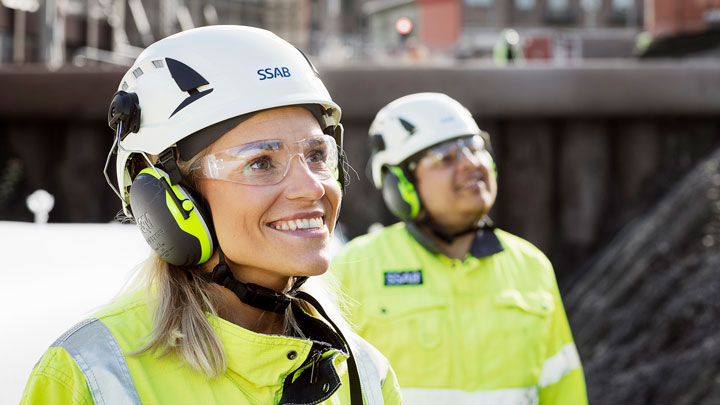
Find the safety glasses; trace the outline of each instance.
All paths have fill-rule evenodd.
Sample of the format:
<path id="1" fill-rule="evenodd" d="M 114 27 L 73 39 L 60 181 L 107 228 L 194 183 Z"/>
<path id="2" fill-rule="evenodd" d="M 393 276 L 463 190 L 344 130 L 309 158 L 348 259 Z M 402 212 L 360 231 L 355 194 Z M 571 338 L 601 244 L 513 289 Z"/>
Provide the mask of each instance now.
<path id="1" fill-rule="evenodd" d="M 491 157 L 486 148 L 484 139 L 478 135 L 474 135 L 455 139 L 445 142 L 430 148 L 418 162 L 431 168 L 446 168 L 452 166 L 462 158 L 467 158 L 470 163 L 476 166 L 491 164 Z"/>
<path id="2" fill-rule="evenodd" d="M 288 142 L 281 140 L 264 140 L 241 145 L 204 156 L 193 163 L 190 168 L 190 174 L 198 178 L 210 178 L 248 185 L 271 185 L 279 183 L 287 174 L 293 157 L 298 156 L 316 178 L 322 180 L 338 177 L 338 149 L 333 137 L 325 135 L 306 138 L 297 142 Z"/>

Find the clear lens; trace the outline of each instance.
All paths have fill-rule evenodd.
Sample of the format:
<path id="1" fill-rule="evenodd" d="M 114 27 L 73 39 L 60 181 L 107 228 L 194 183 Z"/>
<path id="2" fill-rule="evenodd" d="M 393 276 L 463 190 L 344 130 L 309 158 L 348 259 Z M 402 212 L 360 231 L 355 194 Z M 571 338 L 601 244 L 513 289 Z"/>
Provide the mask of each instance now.
<path id="1" fill-rule="evenodd" d="M 437 168 L 444 167 L 448 167 L 454 164 L 462 157 L 466 157 L 470 162 L 477 166 L 484 164 L 489 158 L 489 154 L 485 147 L 485 143 L 482 137 L 478 135 L 465 137 L 451 140 L 440 144 L 428 150 L 426 154 L 421 160 L 422 163 Z"/>
<path id="2" fill-rule="evenodd" d="M 293 157 L 298 156 L 316 178 L 323 180 L 333 177 L 337 178 L 338 172 L 338 150 L 334 139 L 327 135 L 312 137 L 296 142 L 287 142 L 280 140 L 265 140 L 241 145 L 205 156 L 194 163 L 190 169 L 191 174 L 199 178 L 210 178 L 250 185 L 270 185 L 279 183 L 286 175 Z"/>

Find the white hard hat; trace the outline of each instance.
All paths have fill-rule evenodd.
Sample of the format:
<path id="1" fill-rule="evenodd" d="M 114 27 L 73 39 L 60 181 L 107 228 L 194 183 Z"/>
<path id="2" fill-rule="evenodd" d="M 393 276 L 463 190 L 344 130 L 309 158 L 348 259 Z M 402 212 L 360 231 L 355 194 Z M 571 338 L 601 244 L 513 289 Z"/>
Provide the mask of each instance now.
<path id="1" fill-rule="evenodd" d="M 140 113 L 139 124 L 135 132 L 131 132 L 122 138 L 118 152 L 116 167 L 118 183 L 125 205 L 129 204 L 128 191 L 133 179 L 127 165 L 136 151 L 157 155 L 187 137 L 205 128 L 245 114 L 275 107 L 294 105 L 317 105 L 326 128 L 339 125 L 341 112 L 339 106 L 334 103 L 314 67 L 301 51 L 268 30 L 239 26 L 208 26 L 182 32 L 156 42 L 143 51 L 121 81 L 119 90 L 136 95 Z M 185 159 L 192 156 L 180 156 Z"/>
<path id="2" fill-rule="evenodd" d="M 383 167 L 400 165 L 407 159 L 432 146 L 450 139 L 471 135 L 483 135 L 487 138 L 487 134 L 480 130 L 469 111 L 458 102 L 445 94 L 437 93 L 416 93 L 396 99 L 384 107 L 378 112 L 369 129 L 370 140 L 373 148 L 373 155 L 371 159 L 372 180 L 378 189 L 382 189 Z"/>

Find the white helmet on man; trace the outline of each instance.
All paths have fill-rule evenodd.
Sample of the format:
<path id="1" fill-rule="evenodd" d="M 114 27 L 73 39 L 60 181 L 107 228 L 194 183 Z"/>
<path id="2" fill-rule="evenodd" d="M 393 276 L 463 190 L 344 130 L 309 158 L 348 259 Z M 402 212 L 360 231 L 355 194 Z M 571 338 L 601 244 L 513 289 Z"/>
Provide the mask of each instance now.
<path id="1" fill-rule="evenodd" d="M 383 185 L 383 168 L 398 166 L 409 158 L 430 147 L 448 140 L 470 135 L 482 135 L 487 138 L 487 133 L 480 130 L 469 111 L 457 101 L 444 94 L 427 92 L 408 95 L 392 101 L 378 112 L 369 129 L 369 133 L 373 151 L 371 162 L 372 180 L 377 188 L 381 189 Z"/>
<path id="2" fill-rule="evenodd" d="M 128 190 L 132 182 L 133 173 L 128 173 L 128 164 L 134 153 L 139 152 L 156 155 L 202 129 L 242 115 L 275 107 L 294 105 L 318 105 L 324 128 L 338 126 L 342 110 L 333 101 L 314 67 L 301 51 L 268 30 L 239 26 L 208 26 L 181 32 L 154 43 L 143 51 L 121 81 L 119 90 L 135 94 L 141 111 L 136 132 L 130 132 L 121 139 L 116 162 L 118 185 L 126 207 L 129 202 Z"/>

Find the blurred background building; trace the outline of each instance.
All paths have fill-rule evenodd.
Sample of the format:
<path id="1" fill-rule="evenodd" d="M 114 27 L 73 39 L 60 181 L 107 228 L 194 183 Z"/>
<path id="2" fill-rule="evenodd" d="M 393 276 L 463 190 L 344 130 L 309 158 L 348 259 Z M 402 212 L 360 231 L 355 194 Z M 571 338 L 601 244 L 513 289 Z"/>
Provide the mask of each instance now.
<path id="1" fill-rule="evenodd" d="M 710 31 L 720 18 L 717 2 L 713 0 L 674 1 L 656 0 L 266 0 L 3 0 L 0 6 L 0 63 L 46 63 L 57 66 L 68 63 L 83 65 L 90 61 L 126 65 L 145 46 L 158 39 L 179 31 L 208 24 L 241 24 L 267 28 L 316 57 L 336 62 L 351 59 L 381 59 L 403 50 L 408 42 L 425 50 L 427 57 L 447 59 L 466 59 L 490 57 L 502 30 L 511 26 L 519 32 L 520 44 L 527 60 L 546 60 L 561 61 L 594 58 L 631 57 L 637 53 L 638 35 L 645 32 L 653 39 Z M 413 24 L 412 33 L 399 36 L 394 23 L 401 17 L 409 18 Z"/>
<path id="2" fill-rule="evenodd" d="M 531 240 L 551 258 L 567 301 L 568 311 L 586 367 L 591 403 L 635 403 L 711 404 L 720 396 L 720 336 L 701 326 L 720 321 L 720 306 L 711 303 L 720 291 L 715 263 L 720 261 L 720 219 L 718 158 L 711 155 L 720 145 L 720 0 L 46 0 L 0 0 L 0 221 L 33 221 L 25 199 L 37 189 L 46 189 L 56 197 L 50 223 L 111 222 L 121 206 L 101 175 L 112 139 L 105 121 L 107 105 L 126 69 L 145 46 L 172 33 L 208 24 L 242 24 L 270 29 L 308 53 L 343 112 L 348 156 L 355 170 L 343 205 L 342 228 L 348 238 L 367 232 L 369 225 L 394 221 L 365 175 L 368 127 L 378 109 L 394 98 L 413 92 L 438 90 L 466 104 L 482 127 L 491 133 L 499 174 L 499 196 L 492 215 L 498 226 Z M 697 277 L 697 289 L 687 288 L 687 300 L 668 298 L 682 289 L 682 273 Z M 706 364 L 691 373 L 708 377 L 689 380 L 682 378 L 696 358 Z M 621 249 L 627 245 L 656 256 L 637 256 Z M 673 367 L 677 358 L 687 359 L 681 368 Z M 677 384 L 663 383 L 678 372 Z"/>
<path id="3" fill-rule="evenodd" d="M 506 165 L 497 216 L 500 223 L 530 239 L 554 258 L 562 279 L 633 216 L 638 204 L 652 200 L 649 183 L 665 184 L 683 171 L 661 166 L 674 159 L 688 169 L 716 140 L 718 95 L 713 92 L 716 56 L 720 45 L 720 0 L 123 0 L 0 0 L 0 219 L 31 219 L 22 201 L 34 188 L 53 188 L 59 197 L 50 221 L 108 221 L 115 214 L 107 210 L 112 195 L 101 178 L 81 168 L 97 166 L 108 138 L 103 135 L 104 108 L 120 75 L 146 45 L 175 32 L 207 24 L 241 24 L 268 28 L 307 52 L 323 71 L 325 82 L 343 107 L 356 167 L 362 174 L 368 151 L 364 143 L 366 128 L 377 108 L 397 96 L 416 91 L 442 91 L 464 102 L 497 139 L 497 151 L 509 159 L 528 159 L 537 169 L 529 174 L 540 177 L 533 210 L 547 211 L 541 216 L 510 204 L 528 181 L 515 163 Z M 378 198 L 345 227 L 351 237 L 366 231 L 368 223 L 392 221 Z M 579 178 L 572 159 L 584 163 L 576 147 L 598 162 L 592 181 Z M 374 195 L 363 175 L 357 187 L 366 195 Z M 534 143 L 532 155 L 517 156 L 528 141 Z M 669 172 L 662 182 L 652 175 L 662 170 Z M 73 201 L 78 194 L 87 198 L 82 205 Z M 677 155 L 684 146 L 689 156 Z M 644 153 L 629 153 L 633 147 Z"/>

